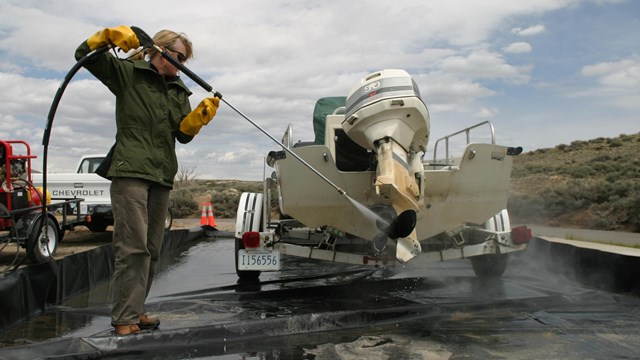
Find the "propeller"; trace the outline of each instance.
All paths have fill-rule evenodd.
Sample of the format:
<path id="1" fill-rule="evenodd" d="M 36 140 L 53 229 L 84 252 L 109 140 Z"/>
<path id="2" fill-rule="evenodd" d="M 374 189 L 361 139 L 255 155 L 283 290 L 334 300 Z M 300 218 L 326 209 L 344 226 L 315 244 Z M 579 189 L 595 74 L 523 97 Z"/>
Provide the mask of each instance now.
<path id="1" fill-rule="evenodd" d="M 417 218 L 415 210 L 406 210 L 396 217 L 390 221 L 386 221 L 382 219 L 378 219 L 376 222 L 376 225 L 380 231 L 387 235 L 390 239 L 395 239 L 408 236 L 412 232 L 416 225 Z"/>
<path id="2" fill-rule="evenodd" d="M 373 247 L 378 252 L 382 252 L 386 247 L 388 239 L 396 239 L 409 236 L 416 226 L 417 220 L 417 216 L 415 210 L 407 210 L 396 216 L 396 214 L 392 207 L 383 205 L 377 206 L 374 205 L 371 210 L 377 213 L 380 218 L 376 220 L 376 226 L 381 232 L 376 235 L 373 240 Z"/>

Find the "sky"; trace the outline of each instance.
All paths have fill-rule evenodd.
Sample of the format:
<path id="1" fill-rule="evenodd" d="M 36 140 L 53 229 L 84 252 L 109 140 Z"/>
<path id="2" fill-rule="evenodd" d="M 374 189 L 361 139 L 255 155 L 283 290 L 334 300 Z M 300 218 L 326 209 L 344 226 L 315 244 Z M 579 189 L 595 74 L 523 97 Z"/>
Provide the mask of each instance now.
<path id="1" fill-rule="evenodd" d="M 90 3 L 78 0 L 0 0 L 0 140 L 26 140 L 37 158 L 33 160 L 34 169 L 42 171 L 43 133 L 55 93 L 74 64 L 74 50 L 99 29 L 121 25 L 138 26 L 151 35 L 164 28 L 184 33 L 193 41 L 195 57 L 185 65 L 223 95 L 225 100 L 278 140 L 291 123 L 294 141 L 313 141 L 312 113 L 317 99 L 328 96 L 345 96 L 367 74 L 383 69 L 404 69 L 413 77 L 430 112 L 431 134 L 427 160 L 438 138 L 487 120 L 494 124 L 497 144 L 523 147 L 526 152 L 581 140 L 640 133 L 640 1 L 606 0 L 539 0 L 533 1 L 475 0 L 365 0 L 340 1 L 334 0 L 206 1 L 118 0 Z M 80 69 L 65 90 L 53 122 L 47 160 L 49 173 L 74 172 L 81 155 L 106 153 L 115 139 L 115 100 L 112 94 L 86 70 Z M 213 121 L 203 129 L 190 144 L 176 146 L 180 169 L 203 179 L 260 180 L 273 170 L 263 165 L 268 151 L 281 149 L 278 144 L 223 103 Z M 191 103 L 193 107 L 210 94 L 183 75 L 192 92 Z"/>

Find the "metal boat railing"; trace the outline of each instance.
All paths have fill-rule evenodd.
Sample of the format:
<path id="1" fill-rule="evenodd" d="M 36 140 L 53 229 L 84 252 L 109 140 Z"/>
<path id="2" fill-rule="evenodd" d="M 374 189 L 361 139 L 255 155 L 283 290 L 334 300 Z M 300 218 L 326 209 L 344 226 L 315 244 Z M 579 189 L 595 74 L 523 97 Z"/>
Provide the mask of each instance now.
<path id="1" fill-rule="evenodd" d="M 439 143 L 444 139 L 445 145 L 445 155 L 443 167 L 450 165 L 449 162 L 450 155 L 449 146 L 450 145 L 449 140 L 453 137 L 457 136 L 461 134 L 465 134 L 466 138 L 466 144 L 468 145 L 470 142 L 470 134 L 471 130 L 475 129 L 484 125 L 488 125 L 490 129 L 491 135 L 491 143 L 495 145 L 495 130 L 493 125 L 488 121 L 484 121 L 456 132 L 440 138 L 435 142 L 434 147 L 433 164 L 429 164 L 435 166 L 436 166 L 437 160 L 437 153 Z"/>

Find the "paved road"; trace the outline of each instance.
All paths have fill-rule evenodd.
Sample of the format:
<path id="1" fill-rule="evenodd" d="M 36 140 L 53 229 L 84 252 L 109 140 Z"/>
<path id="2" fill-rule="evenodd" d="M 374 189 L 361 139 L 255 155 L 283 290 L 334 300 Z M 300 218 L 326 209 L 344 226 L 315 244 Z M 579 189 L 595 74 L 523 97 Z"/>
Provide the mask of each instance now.
<path id="1" fill-rule="evenodd" d="M 531 227 L 535 236 L 551 237 L 569 240 L 584 241 L 615 245 L 620 245 L 634 247 L 640 247 L 640 233 L 635 233 L 611 231 L 589 230 L 584 229 L 564 228 L 553 227 L 533 225 Z"/>

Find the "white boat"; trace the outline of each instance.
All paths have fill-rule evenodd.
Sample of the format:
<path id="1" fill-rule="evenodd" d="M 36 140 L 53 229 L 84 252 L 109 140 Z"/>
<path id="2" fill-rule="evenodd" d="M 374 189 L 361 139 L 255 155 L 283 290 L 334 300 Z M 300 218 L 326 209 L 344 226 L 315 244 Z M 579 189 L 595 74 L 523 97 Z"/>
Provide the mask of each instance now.
<path id="1" fill-rule="evenodd" d="M 412 261 L 439 261 L 469 257 L 478 276 L 500 276 L 505 270 L 508 253 L 525 249 L 532 232 L 526 227 L 511 228 L 506 207 L 513 157 L 523 150 L 495 144 L 494 128 L 488 121 L 478 124 L 435 141 L 433 157 L 425 157 L 430 133 L 429 113 L 411 76 L 403 70 L 389 69 L 370 74 L 355 85 L 346 98 L 323 98 L 318 101 L 314 114 L 315 142 L 294 142 L 290 124 L 281 141 L 282 150 L 269 152 L 266 162 L 273 174 L 265 179 L 264 193 L 243 193 L 236 220 L 236 270 L 240 279 L 256 279 L 262 271 L 278 271 L 281 254 L 336 262 L 379 266 Z M 466 135 L 466 147 L 460 158 L 450 156 L 450 139 Z M 490 143 L 471 143 L 469 133 L 488 129 Z M 272 215 L 272 204 L 277 196 L 280 212 L 278 216 Z"/>

